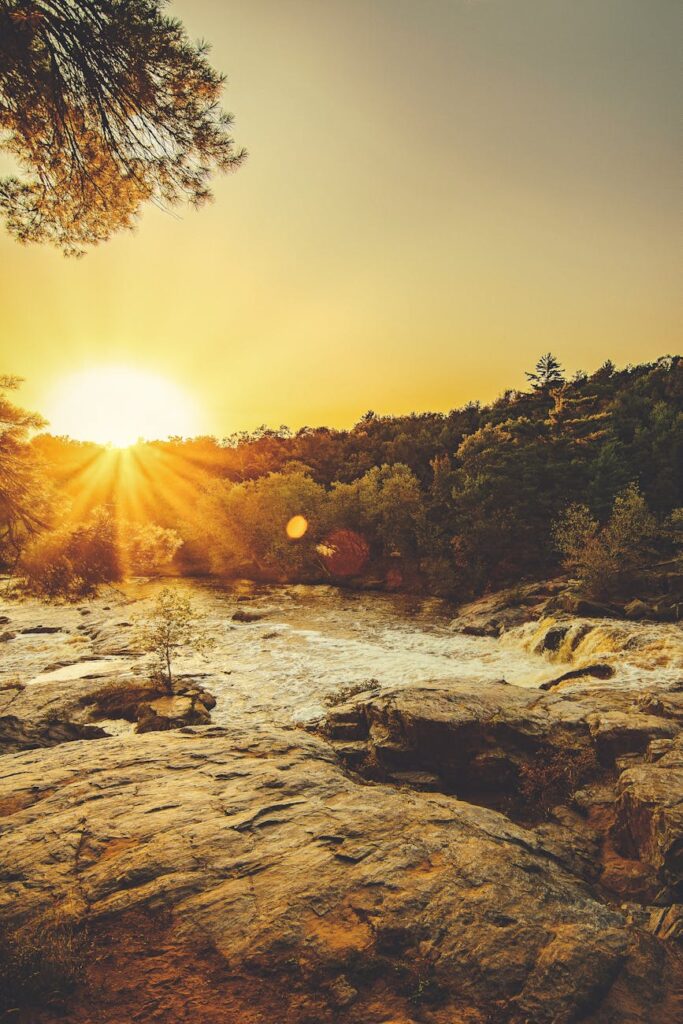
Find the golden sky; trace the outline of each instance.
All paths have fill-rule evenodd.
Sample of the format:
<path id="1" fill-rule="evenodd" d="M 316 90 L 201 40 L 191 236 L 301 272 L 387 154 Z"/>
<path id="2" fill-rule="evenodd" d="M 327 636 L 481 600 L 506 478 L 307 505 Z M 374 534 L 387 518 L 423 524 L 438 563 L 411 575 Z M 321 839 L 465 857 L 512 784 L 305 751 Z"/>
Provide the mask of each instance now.
<path id="1" fill-rule="evenodd" d="M 242 170 L 215 183 L 216 203 L 198 213 L 182 210 L 178 218 L 149 209 L 135 234 L 119 237 L 75 261 L 48 249 L 22 247 L 0 232 L 0 371 L 26 376 L 23 403 L 49 409 L 61 376 L 111 364 L 159 374 L 188 391 L 197 409 L 196 429 L 221 435 L 265 423 L 350 425 L 369 407 L 382 414 L 452 407 L 473 398 L 492 399 L 506 387 L 524 385 L 523 371 L 551 348 L 569 369 L 593 369 L 609 356 L 621 365 L 680 351 L 678 137 L 680 118 L 677 43 L 682 25 L 677 0 L 221 0 L 175 0 L 170 10 L 183 18 L 192 36 L 211 41 L 213 62 L 230 76 L 225 105 L 236 115 L 235 138 L 251 152 Z"/>

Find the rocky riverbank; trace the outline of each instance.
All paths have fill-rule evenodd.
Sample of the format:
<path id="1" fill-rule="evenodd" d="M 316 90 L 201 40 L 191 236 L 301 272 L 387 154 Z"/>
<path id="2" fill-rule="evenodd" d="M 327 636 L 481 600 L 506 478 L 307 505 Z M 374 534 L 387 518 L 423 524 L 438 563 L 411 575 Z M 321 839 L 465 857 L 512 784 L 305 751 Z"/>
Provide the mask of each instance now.
<path id="1" fill-rule="evenodd" d="M 223 649 L 205 666 L 186 663 L 175 698 L 156 693 L 128 639 L 129 606 L 71 608 L 7 607 L 7 629 L 20 638 L 0 694 L 6 746 L 0 761 L 0 918 L 7 939 L 0 946 L 6 977 L 1 1012 L 21 1024 L 117 1024 L 124 1020 L 214 1024 L 534 1024 L 679 1022 L 682 1013 L 683 857 L 683 644 L 675 626 L 624 625 L 630 640 L 587 639 L 604 625 L 547 607 L 548 594 L 521 618 L 512 608 L 501 639 L 456 633 L 478 625 L 476 607 L 450 624 L 447 608 L 414 606 L 404 656 L 454 638 L 448 676 L 375 680 L 369 688 L 351 676 L 346 699 L 331 697 L 324 713 L 325 680 L 320 678 L 319 711 L 301 717 L 299 691 L 293 689 L 287 714 L 280 689 L 241 698 L 240 672 L 231 692 L 215 669 Z M 258 646 L 258 666 L 274 630 L 294 647 L 322 641 L 298 638 L 293 609 L 271 590 L 220 605 L 226 643 Z M 163 731 L 142 732 L 140 721 L 172 710 L 159 701 L 182 701 L 172 711 L 204 708 L 204 724 L 190 725 L 168 713 Z M 335 603 L 335 626 L 322 649 L 353 652 L 354 636 Z M 536 685 L 500 681 L 506 655 L 512 664 L 540 666 Z M 298 594 L 295 612 L 311 630 L 313 609 L 338 598 Z M 666 664 L 638 667 L 657 641 L 666 648 Z M 237 608 L 269 611 L 233 622 Z M 19 632 L 38 627 L 60 626 L 61 632 Z M 229 692 L 234 696 L 230 723 L 224 718 Z M 585 673 L 589 661 L 610 671 Z M 400 636 L 393 622 L 391 657 Z"/>

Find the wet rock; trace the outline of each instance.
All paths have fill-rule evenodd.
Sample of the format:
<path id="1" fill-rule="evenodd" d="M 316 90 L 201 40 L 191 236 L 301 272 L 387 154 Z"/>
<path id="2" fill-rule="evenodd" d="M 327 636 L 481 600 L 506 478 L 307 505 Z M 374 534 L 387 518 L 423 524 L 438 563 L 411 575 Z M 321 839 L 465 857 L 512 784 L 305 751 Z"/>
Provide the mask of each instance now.
<path id="1" fill-rule="evenodd" d="M 55 721 L 35 724 L 23 721 L 12 715 L 5 715 L 0 718 L 0 754 L 6 754 L 18 751 L 52 746 L 84 739 L 98 739 L 109 735 L 100 727 L 79 725 L 65 721 Z"/>
<path id="2" fill-rule="evenodd" d="M 241 623 L 251 623 L 259 621 L 266 617 L 269 613 L 268 610 L 264 610 L 252 608 L 241 608 L 234 612 L 232 616 L 233 621 Z"/>
<path id="3" fill-rule="evenodd" d="M 565 584 L 561 580 L 529 583 L 497 592 L 461 606 L 457 618 L 452 621 L 452 629 L 468 635 L 497 637 L 506 630 L 540 618 L 544 615 L 549 604 L 555 600 L 555 596 Z"/>
<path id="4" fill-rule="evenodd" d="M 669 957 L 649 931 L 639 931 L 622 911 L 601 902 L 557 860 L 553 843 L 491 811 L 436 794 L 359 783 L 341 769 L 331 748 L 317 737 L 264 725 L 253 730 L 208 728 L 110 739 L 12 755 L 0 784 L 0 806 L 5 808 L 0 837 L 0 923 L 10 928 L 20 915 L 35 920 L 49 908 L 86 915 L 105 952 L 90 969 L 98 990 L 109 994 L 96 1006 L 99 1024 L 128 1020 L 192 1020 L 207 1024 L 263 1019 L 288 1024 L 357 1024 L 362 1021 L 415 1020 L 565 1024 L 580 1020 L 674 1023 L 667 983 Z M 210 949 L 215 969 L 182 1017 L 172 1001 L 198 969 L 197 949 Z M 149 978 L 138 968 L 149 962 Z"/>
<path id="5" fill-rule="evenodd" d="M 499 637 L 501 634 L 501 627 L 499 623 L 494 620 L 484 625 L 463 625 L 458 631 L 464 635 L 483 637 Z"/>
<path id="6" fill-rule="evenodd" d="M 570 623 L 552 626 L 546 630 L 534 648 L 535 652 L 540 654 L 548 652 L 557 652 L 570 630 Z"/>
<path id="7" fill-rule="evenodd" d="M 567 671 L 555 678 L 545 682 L 540 685 L 540 689 L 546 691 L 562 683 L 582 678 L 589 677 L 600 679 L 608 679 L 614 676 L 615 670 L 611 665 L 600 663 L 596 663 Z"/>
<path id="8" fill-rule="evenodd" d="M 634 620 L 654 618 L 655 616 L 652 608 L 640 599 L 635 599 L 624 605 L 624 613 L 627 618 Z"/>

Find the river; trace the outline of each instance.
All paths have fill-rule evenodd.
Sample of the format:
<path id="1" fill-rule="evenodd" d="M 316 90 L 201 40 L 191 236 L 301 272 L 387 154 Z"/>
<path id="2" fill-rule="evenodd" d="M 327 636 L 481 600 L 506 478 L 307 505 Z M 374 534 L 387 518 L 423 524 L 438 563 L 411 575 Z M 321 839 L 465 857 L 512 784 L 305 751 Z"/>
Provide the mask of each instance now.
<path id="1" fill-rule="evenodd" d="M 153 599 L 163 585 L 189 594 L 214 645 L 206 655 L 179 655 L 176 673 L 196 676 L 218 699 L 212 718 L 219 724 L 254 716 L 271 720 L 305 722 L 323 714 L 325 699 L 342 687 L 376 679 L 382 688 L 449 679 L 477 682 L 499 679 L 532 688 L 572 667 L 597 660 L 612 663 L 616 672 L 613 682 L 642 689 L 650 672 L 673 681 L 683 679 L 683 633 L 679 626 L 581 620 L 592 627 L 575 646 L 542 656 L 535 652 L 548 623 L 532 623 L 513 629 L 499 639 L 459 634 L 453 606 L 439 599 L 342 590 L 329 586 L 260 586 L 244 581 L 227 586 L 214 581 L 175 579 L 164 581 L 135 580 L 120 588 L 108 588 L 95 599 L 75 605 L 49 605 L 33 600 L 0 598 L 1 629 L 14 635 L 0 644 L 0 686 L 14 680 L 58 687 L 62 680 L 147 670 L 147 660 L 135 652 L 136 624 L 147 616 Z M 263 615 L 255 622 L 237 622 L 232 619 L 237 610 Z M 36 626 L 56 631 L 35 633 Z"/>

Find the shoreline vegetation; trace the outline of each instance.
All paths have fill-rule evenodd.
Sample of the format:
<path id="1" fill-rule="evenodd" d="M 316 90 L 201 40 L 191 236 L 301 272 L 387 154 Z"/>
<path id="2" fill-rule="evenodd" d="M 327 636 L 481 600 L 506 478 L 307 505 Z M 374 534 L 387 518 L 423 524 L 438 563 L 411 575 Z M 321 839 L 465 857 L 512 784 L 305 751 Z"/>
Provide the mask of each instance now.
<path id="1" fill-rule="evenodd" d="M 683 358 L 673 356 L 619 370 L 611 363 L 569 379 L 550 352 L 528 373 L 529 391 L 507 391 L 489 406 L 472 403 L 448 413 L 389 417 L 367 412 L 351 430 L 265 428 L 224 438 L 173 438 L 117 450 L 35 431 L 42 422 L 3 399 L 0 462 L 5 470 L 0 515 L 0 561 L 38 595 L 79 599 L 102 583 L 158 571 L 277 582 L 325 582 L 436 594 L 462 602 L 488 591 L 565 573 L 575 581 L 581 596 L 623 608 L 639 600 L 643 616 L 677 621 L 683 583 Z M 19 384 L 5 377 L 6 389 Z"/>

